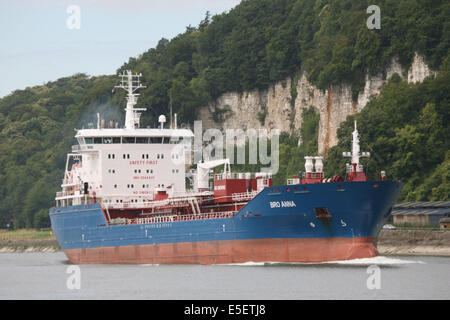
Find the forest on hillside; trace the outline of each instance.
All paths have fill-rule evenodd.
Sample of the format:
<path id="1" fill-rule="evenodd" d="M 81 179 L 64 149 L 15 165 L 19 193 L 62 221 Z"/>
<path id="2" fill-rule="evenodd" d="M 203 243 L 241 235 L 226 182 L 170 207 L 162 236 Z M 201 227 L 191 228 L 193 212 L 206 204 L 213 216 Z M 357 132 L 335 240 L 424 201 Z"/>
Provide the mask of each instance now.
<path id="1" fill-rule="evenodd" d="M 381 30 L 368 30 L 366 25 L 368 1 L 338 0 L 245 0 L 228 12 L 212 16 L 208 12 L 198 26 L 189 26 L 173 40 L 161 39 L 157 46 L 128 61 L 118 68 L 117 73 L 129 69 L 141 74 L 147 89 L 141 92 L 139 105 L 148 108 L 140 122 L 154 127 L 158 114 L 167 113 L 170 100 L 181 122 L 190 125 L 196 118 L 196 109 L 212 101 L 225 92 L 263 89 L 275 82 L 305 71 L 310 81 L 323 90 L 333 84 L 351 84 L 355 98 L 362 88 L 366 74 L 382 73 L 393 57 L 397 57 L 404 67 L 409 67 L 416 52 L 424 56 L 428 65 L 439 74 L 419 84 L 409 84 L 394 75 L 379 96 L 372 99 L 360 114 L 351 117 L 338 129 L 339 144 L 328 152 L 325 165 L 326 174 L 342 173 L 345 162 L 341 154 L 350 148 L 350 137 L 354 117 L 358 120 L 363 151 L 371 151 L 372 156 L 365 164 L 372 178 L 380 170 L 386 170 L 389 176 L 407 182 L 400 200 L 448 200 L 450 192 L 450 155 L 449 151 L 450 95 L 449 81 L 450 5 L 449 1 L 387 0 L 377 2 L 381 10 Z M 96 112 L 101 111 L 105 118 L 123 122 L 124 92 L 112 93 L 111 89 L 117 84 L 117 75 L 91 77 L 85 74 L 76 74 L 46 84 L 15 91 L 0 101 L 0 229 L 13 220 L 15 227 L 44 227 L 49 225 L 48 208 L 54 205 L 54 194 L 60 187 L 66 155 L 74 141 L 74 130 L 95 121 Z M 311 109 L 306 112 L 301 130 L 290 135 L 282 134 L 280 141 L 280 169 L 274 181 L 279 184 L 303 168 L 303 155 L 316 153 L 318 115 Z M 300 136 L 303 142 L 301 146 L 296 145 Z"/>

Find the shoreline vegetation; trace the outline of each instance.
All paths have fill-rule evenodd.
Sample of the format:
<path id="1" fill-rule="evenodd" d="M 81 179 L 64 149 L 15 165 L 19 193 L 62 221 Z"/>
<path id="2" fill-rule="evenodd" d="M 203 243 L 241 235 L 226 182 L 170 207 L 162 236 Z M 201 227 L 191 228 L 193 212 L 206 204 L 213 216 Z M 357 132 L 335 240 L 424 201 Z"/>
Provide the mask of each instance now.
<path id="1" fill-rule="evenodd" d="M 450 231 L 442 229 L 418 229 L 413 228 L 403 229 L 399 228 L 394 230 L 389 230 L 383 229 L 379 235 L 377 247 L 379 254 L 384 256 L 395 255 L 403 255 L 450 256 Z M 20 229 L 11 231 L 7 230 L 0 230 L 0 253 L 27 252 L 53 252 L 62 251 L 52 231 L 48 230 Z"/>
<path id="2" fill-rule="evenodd" d="M 21 252 L 54 252 L 62 250 L 53 233 L 50 229 L 44 229 L 40 230 L 36 229 L 20 229 L 16 230 L 0 230 L 0 253 Z"/>
<path id="3" fill-rule="evenodd" d="M 450 230 L 429 228 L 398 228 L 395 230 L 390 230 L 382 229 L 378 238 L 377 248 L 380 255 L 415 255 L 438 256 L 450 256 Z"/>

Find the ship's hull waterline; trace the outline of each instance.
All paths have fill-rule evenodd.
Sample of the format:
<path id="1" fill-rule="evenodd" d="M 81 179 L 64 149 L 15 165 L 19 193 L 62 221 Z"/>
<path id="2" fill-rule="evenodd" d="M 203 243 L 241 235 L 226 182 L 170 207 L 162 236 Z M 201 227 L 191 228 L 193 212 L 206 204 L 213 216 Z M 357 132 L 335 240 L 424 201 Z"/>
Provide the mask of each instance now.
<path id="1" fill-rule="evenodd" d="M 175 243 L 92 248 L 70 249 L 64 251 L 66 255 L 72 264 L 200 264 L 204 265 L 219 264 L 230 264 L 251 262 L 306 263 L 345 260 L 373 257 L 378 255 L 375 244 L 376 238 L 368 237 L 357 237 L 353 238 L 345 238 L 265 239 L 233 240 Z"/>

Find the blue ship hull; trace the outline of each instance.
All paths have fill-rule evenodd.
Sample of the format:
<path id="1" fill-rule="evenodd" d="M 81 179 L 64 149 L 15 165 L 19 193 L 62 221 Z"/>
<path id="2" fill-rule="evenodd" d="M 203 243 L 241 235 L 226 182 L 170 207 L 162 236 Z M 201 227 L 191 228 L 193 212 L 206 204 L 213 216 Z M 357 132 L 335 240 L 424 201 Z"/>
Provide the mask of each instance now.
<path id="1" fill-rule="evenodd" d="M 347 182 L 281 186 L 265 188 L 231 218 L 226 218 L 125 225 L 108 225 L 99 203 L 84 205 L 54 208 L 50 209 L 51 224 L 58 241 L 72 263 L 200 263 L 204 264 L 255 261 L 303 262 L 336 260 L 358 258 L 377 255 L 375 247 L 378 234 L 389 215 L 402 187 L 401 182 L 377 181 L 375 182 Z M 317 208 L 325 208 L 326 216 L 318 215 Z"/>

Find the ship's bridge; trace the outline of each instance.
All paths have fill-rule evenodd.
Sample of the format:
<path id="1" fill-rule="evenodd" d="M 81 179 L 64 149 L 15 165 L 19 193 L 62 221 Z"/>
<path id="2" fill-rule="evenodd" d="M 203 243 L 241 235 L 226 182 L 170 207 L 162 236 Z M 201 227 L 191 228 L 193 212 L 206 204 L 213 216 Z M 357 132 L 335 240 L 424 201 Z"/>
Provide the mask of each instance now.
<path id="1" fill-rule="evenodd" d="M 188 129 L 131 129 L 105 128 L 103 129 L 79 129 L 75 137 L 76 137 L 80 145 L 87 144 L 136 143 L 144 144 L 147 143 L 168 143 L 175 144 L 184 142 L 187 143 L 194 135 L 192 131 Z"/>
<path id="2" fill-rule="evenodd" d="M 122 79 L 121 84 L 115 87 L 127 90 L 127 102 L 124 127 L 120 128 L 111 120 L 107 129 L 105 119 L 101 120 L 97 112 L 97 127 L 93 129 L 79 129 L 75 136 L 79 144 L 72 147 L 72 153 L 68 153 L 64 178 L 61 186 L 63 190 L 57 194 L 56 200 L 61 206 L 86 203 L 87 199 L 97 199 L 108 204 L 129 202 L 134 203 L 141 203 L 152 200 L 155 193 L 164 192 L 173 194 L 185 192 L 186 166 L 190 164 L 192 155 L 191 142 L 194 135 L 190 129 L 177 128 L 176 113 L 173 123 L 171 118 L 169 128 L 163 128 L 167 118 L 162 114 L 158 119 L 160 128 L 139 128 L 139 121 L 141 113 L 146 108 L 135 108 L 138 96 L 135 90 L 146 87 L 140 84 L 140 75 L 133 75 L 130 70 L 121 75 Z"/>
<path id="3" fill-rule="evenodd" d="M 86 151 L 97 149 L 101 146 L 94 146 L 92 145 L 113 144 L 184 144 L 186 152 L 190 152 L 191 140 L 194 135 L 191 130 L 187 129 L 130 129 L 107 128 L 103 129 L 80 129 L 75 136 L 80 146 L 73 146 L 72 151 L 77 152 L 81 150 Z"/>

